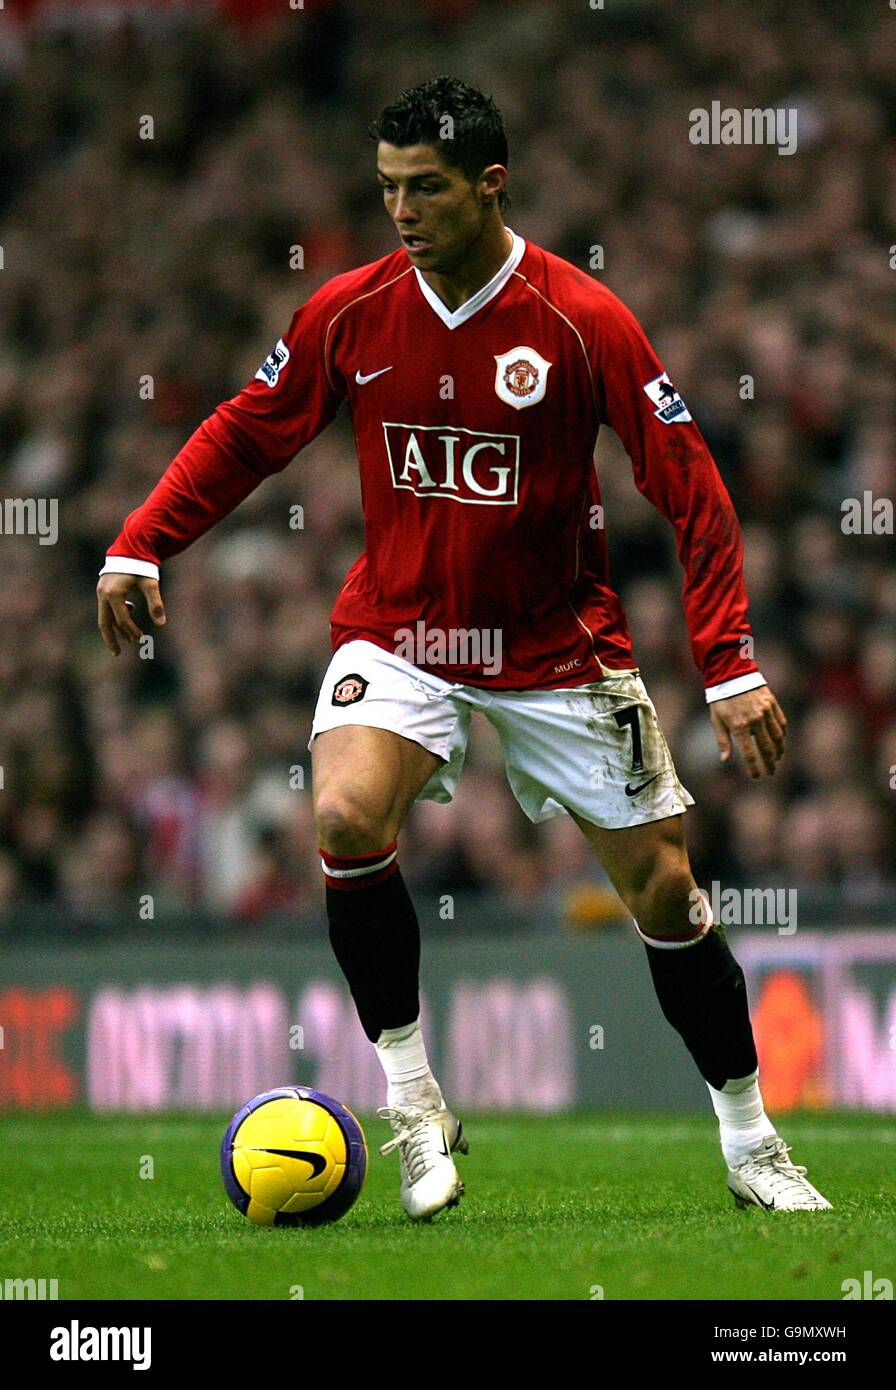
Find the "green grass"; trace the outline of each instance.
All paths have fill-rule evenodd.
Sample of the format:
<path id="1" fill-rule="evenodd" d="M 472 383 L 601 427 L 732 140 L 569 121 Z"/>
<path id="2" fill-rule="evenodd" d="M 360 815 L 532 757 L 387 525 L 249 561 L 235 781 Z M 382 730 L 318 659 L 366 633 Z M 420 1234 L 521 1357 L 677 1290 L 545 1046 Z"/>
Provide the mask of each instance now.
<path id="1" fill-rule="evenodd" d="M 397 1156 L 379 1157 L 375 1147 L 390 1135 L 381 1121 L 364 1122 L 372 1154 L 368 1182 L 356 1207 L 339 1224 L 314 1230 L 254 1228 L 228 1204 L 217 1172 L 217 1148 L 227 1116 L 101 1117 L 84 1114 L 0 1118 L 0 1278 L 57 1278 L 60 1299 L 289 1299 L 296 1284 L 308 1299 L 588 1299 L 599 1284 L 606 1299 L 842 1299 L 841 1282 L 869 1270 L 896 1279 L 895 1200 L 892 1182 L 896 1120 L 848 1113 L 788 1117 L 781 1130 L 836 1208 L 832 1213 L 778 1215 L 737 1211 L 727 1192 L 712 1117 L 588 1115 L 560 1117 L 464 1116 L 472 1153 L 458 1162 L 468 1190 L 460 1206 L 427 1225 L 409 1224 L 397 1200 Z M 153 1156 L 156 1176 L 144 1181 L 137 1174 L 142 1155 Z"/>

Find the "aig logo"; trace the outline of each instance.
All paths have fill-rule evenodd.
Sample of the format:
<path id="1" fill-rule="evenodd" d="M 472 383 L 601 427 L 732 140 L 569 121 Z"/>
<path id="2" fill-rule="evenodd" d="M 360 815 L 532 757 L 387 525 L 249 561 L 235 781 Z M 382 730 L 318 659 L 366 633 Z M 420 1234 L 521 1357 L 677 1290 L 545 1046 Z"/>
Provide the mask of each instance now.
<path id="1" fill-rule="evenodd" d="M 477 505 L 514 505 L 518 500 L 520 440 L 519 435 L 476 432 L 452 426 L 415 426 L 384 421 L 386 447 L 394 488 L 410 490 L 417 496 L 437 496 Z"/>

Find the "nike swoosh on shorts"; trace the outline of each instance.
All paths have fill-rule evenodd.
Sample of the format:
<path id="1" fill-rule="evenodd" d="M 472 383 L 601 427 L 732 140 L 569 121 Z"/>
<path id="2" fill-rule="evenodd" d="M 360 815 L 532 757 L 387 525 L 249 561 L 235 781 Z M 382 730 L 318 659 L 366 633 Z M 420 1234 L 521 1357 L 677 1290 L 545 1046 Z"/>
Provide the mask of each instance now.
<path id="1" fill-rule="evenodd" d="M 624 789 L 626 795 L 631 797 L 636 795 L 648 786 L 661 775 L 659 772 L 637 787 L 632 788 L 631 784 L 627 783 Z"/>

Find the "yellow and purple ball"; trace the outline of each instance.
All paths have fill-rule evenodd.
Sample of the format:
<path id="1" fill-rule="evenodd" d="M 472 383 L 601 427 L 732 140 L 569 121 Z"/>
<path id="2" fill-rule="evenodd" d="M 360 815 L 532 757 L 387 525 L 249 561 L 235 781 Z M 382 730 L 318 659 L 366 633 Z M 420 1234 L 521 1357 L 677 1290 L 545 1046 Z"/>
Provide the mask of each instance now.
<path id="1" fill-rule="evenodd" d="M 351 1208 L 363 1188 L 367 1167 L 367 1148 L 363 1129 L 348 1108 L 326 1095 L 304 1086 L 285 1086 L 255 1096 L 234 1115 L 223 1138 L 220 1153 L 221 1170 L 226 1192 L 238 1211 L 260 1225 L 319 1225 L 338 1220 Z"/>

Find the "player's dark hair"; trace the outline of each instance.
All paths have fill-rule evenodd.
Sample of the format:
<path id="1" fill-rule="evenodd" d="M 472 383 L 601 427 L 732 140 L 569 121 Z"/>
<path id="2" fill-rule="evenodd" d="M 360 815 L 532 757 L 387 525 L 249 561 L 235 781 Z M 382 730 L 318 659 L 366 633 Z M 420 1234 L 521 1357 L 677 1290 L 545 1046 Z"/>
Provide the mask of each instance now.
<path id="1" fill-rule="evenodd" d="M 502 118 L 492 98 L 458 79 L 442 75 L 404 91 L 368 126 L 371 137 L 399 147 L 417 144 L 430 145 L 438 149 L 445 164 L 460 170 L 471 183 L 491 164 L 508 165 L 508 146 Z M 498 195 L 498 206 L 502 212 L 510 205 L 509 196 L 502 190 Z"/>

